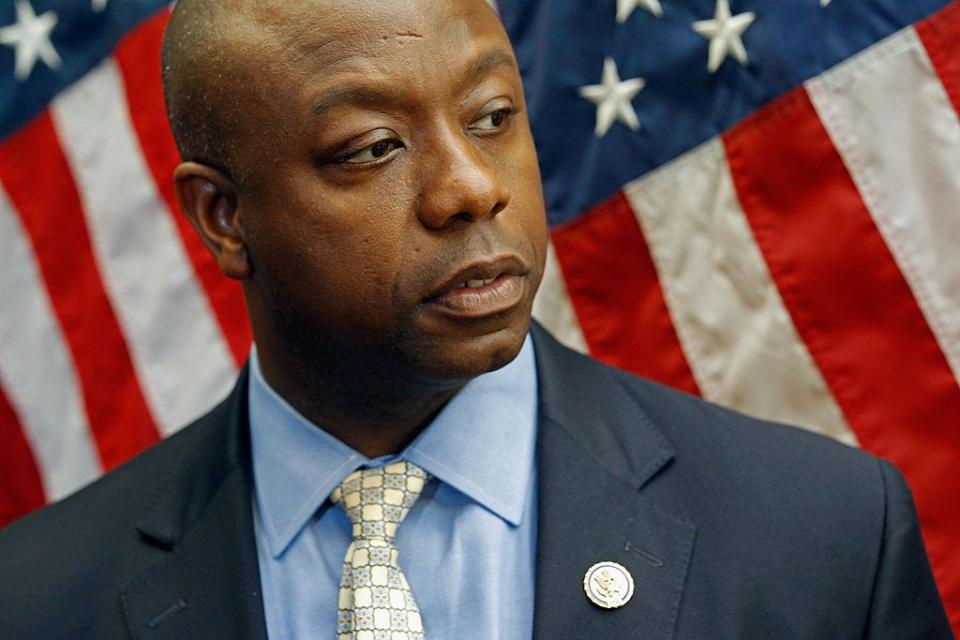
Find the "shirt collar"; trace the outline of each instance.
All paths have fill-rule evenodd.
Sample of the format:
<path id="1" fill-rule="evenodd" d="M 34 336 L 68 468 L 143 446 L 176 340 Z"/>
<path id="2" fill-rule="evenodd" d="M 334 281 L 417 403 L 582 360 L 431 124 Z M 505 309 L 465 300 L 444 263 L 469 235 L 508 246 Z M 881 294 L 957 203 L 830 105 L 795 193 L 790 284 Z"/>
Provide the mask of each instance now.
<path id="1" fill-rule="evenodd" d="M 398 457 L 414 463 L 514 526 L 521 524 L 529 484 L 534 474 L 538 392 L 533 343 L 528 335 L 517 358 L 504 367 L 473 379 L 445 406 L 435 419 Z M 372 461 L 308 421 L 271 388 L 262 375 L 255 347 L 250 356 L 249 405 L 253 467 L 257 505 L 272 553 L 278 557 L 307 524 L 333 490 L 351 471 Z"/>

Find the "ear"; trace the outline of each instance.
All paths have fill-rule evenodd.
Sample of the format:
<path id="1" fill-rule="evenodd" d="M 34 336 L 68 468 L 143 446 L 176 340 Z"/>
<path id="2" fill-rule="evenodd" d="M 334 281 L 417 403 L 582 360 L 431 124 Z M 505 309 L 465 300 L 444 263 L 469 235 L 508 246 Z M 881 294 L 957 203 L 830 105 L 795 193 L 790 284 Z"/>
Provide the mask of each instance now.
<path id="1" fill-rule="evenodd" d="M 237 188 L 231 179 L 222 172 L 210 166 L 194 162 L 186 162 L 179 165 L 174 172 L 175 187 L 179 206 L 216 260 L 222 272 L 230 278 L 244 280 L 250 276 L 251 268 L 243 231 L 239 221 Z"/>

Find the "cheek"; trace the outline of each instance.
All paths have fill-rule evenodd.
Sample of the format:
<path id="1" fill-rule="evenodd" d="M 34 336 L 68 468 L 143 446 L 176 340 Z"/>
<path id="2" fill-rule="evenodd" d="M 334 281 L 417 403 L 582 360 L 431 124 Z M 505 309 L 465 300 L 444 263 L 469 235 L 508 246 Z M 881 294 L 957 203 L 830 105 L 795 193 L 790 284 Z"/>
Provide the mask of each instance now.
<path id="1" fill-rule="evenodd" d="M 364 232 L 355 238 L 345 238 L 341 248 L 352 247 L 346 251 L 336 251 L 337 255 L 334 267 L 337 279 L 345 290 L 351 292 L 357 299 L 358 304 L 369 306 L 372 310 L 383 309 L 385 305 L 395 306 L 395 291 L 398 279 L 402 276 L 403 253 L 398 248 L 402 246 L 401 240 L 389 229 L 382 229 L 377 233 Z"/>
<path id="2" fill-rule="evenodd" d="M 522 227 L 522 233 L 526 236 L 532 251 L 537 257 L 541 272 L 545 261 L 548 232 L 543 194 L 537 158 L 531 141 L 522 151 L 516 155 L 508 174 L 512 181 L 510 188 L 512 195 L 512 207 L 517 213 L 517 224 Z"/>
<path id="3" fill-rule="evenodd" d="M 328 203 L 322 206 L 296 202 L 294 207 L 289 202 L 283 215 L 265 217 L 250 232 L 250 250 L 258 286 L 264 298 L 270 300 L 276 312 L 294 315 L 332 329 L 346 322 L 381 326 L 388 323 L 397 306 L 394 288 L 404 260 L 400 224 L 395 223 L 397 213 L 368 204 L 344 202 L 335 207 Z"/>
<path id="4" fill-rule="evenodd" d="M 395 333 L 402 320 L 404 308 L 396 291 L 398 261 L 395 255 L 384 252 L 379 238 L 367 233 L 340 232 L 313 237 L 303 236 L 283 246 L 279 245 L 268 270 L 258 279 L 262 297 L 268 304 L 273 321 L 289 335 L 321 335 L 338 343 L 381 343 Z"/>
<path id="5" fill-rule="evenodd" d="M 319 282 L 324 293 L 336 299 L 339 306 L 351 303 L 359 308 L 367 307 L 373 312 L 392 302 L 392 290 L 402 270 L 403 258 L 401 248 L 402 242 L 393 229 L 381 227 L 375 230 L 366 230 L 360 222 L 351 229 L 341 229 L 334 233 L 326 233 L 315 238 L 314 247 L 306 258 L 304 266 L 305 271 Z"/>

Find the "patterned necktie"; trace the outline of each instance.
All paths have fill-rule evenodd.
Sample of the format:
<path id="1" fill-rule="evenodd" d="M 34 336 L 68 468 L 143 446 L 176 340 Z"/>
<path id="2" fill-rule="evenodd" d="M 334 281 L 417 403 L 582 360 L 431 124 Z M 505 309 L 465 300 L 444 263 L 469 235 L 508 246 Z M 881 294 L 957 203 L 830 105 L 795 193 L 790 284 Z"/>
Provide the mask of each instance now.
<path id="1" fill-rule="evenodd" d="M 429 477 L 422 469 L 408 462 L 398 462 L 378 468 L 358 470 L 349 475 L 331 494 L 330 500 L 344 509 L 352 522 L 353 540 L 347 551 L 343 566 L 339 597 L 337 625 L 338 640 L 425 640 L 419 610 L 409 586 L 397 562 L 398 551 L 395 545 L 397 528 L 416 501 Z"/>

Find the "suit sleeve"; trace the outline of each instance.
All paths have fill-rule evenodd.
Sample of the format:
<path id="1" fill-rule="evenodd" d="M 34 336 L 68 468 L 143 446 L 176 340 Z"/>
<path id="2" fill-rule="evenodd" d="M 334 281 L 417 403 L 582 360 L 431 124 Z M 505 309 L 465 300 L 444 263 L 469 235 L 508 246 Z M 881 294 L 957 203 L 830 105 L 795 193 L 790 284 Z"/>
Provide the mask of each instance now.
<path id="1" fill-rule="evenodd" d="M 911 494 L 901 474 L 889 463 L 881 461 L 880 465 L 886 493 L 883 539 L 874 584 L 866 638 L 873 640 L 906 640 L 910 639 L 939 640 L 953 640 L 953 636 L 926 555 Z"/>

